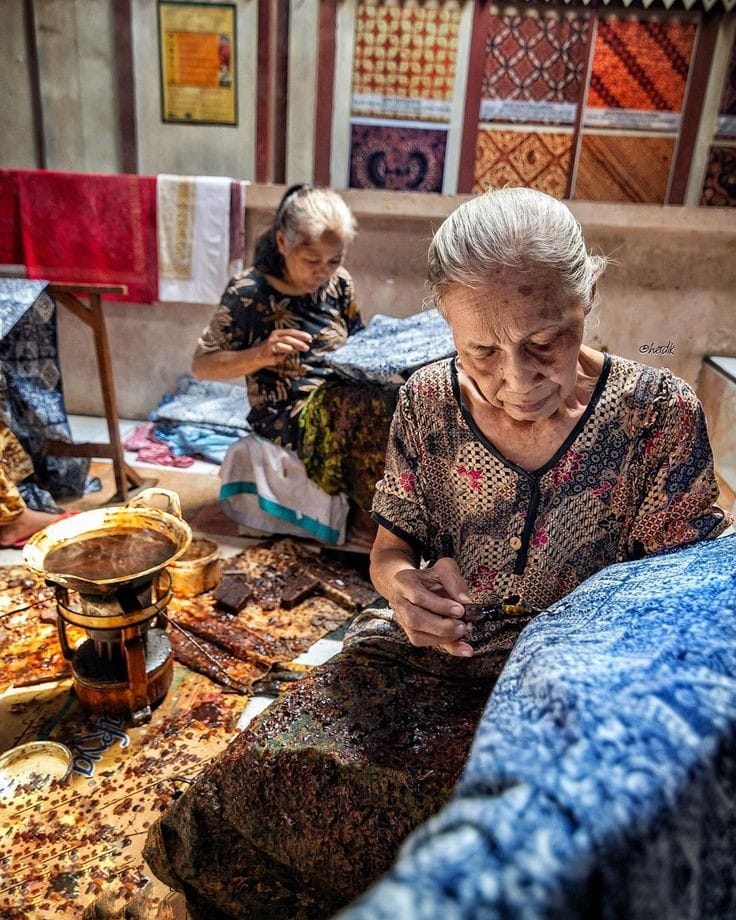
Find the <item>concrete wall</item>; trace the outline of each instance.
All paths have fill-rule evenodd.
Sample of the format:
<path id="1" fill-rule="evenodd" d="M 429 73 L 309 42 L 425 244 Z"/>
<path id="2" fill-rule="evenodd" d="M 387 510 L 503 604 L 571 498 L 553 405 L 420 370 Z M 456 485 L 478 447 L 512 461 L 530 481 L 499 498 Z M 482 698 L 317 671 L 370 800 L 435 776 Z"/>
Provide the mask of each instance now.
<path id="1" fill-rule="evenodd" d="M 575 203 L 571 206 L 583 226 L 590 248 L 613 259 L 601 283 L 602 304 L 596 326 L 588 330 L 589 343 L 656 366 L 666 366 L 695 385 L 704 354 L 736 354 L 736 213 L 725 209 L 689 208 L 661 208 L 652 206 Z M 356 215 L 360 231 L 347 257 L 366 319 L 378 312 L 404 317 L 419 310 L 423 301 L 426 252 L 434 227 L 465 198 L 413 193 L 345 191 L 345 197 Z M 125 417 L 145 417 L 182 373 L 187 373 L 196 339 L 215 305 L 162 304 L 143 306 L 107 302 L 105 311 L 112 348 L 120 414 Z M 88 331 L 62 309 L 60 317 L 61 361 L 69 412 L 99 415 L 103 409 L 96 382 L 96 369 Z M 247 197 L 246 232 L 249 253 L 256 234 L 266 226 L 284 188 L 273 186 L 250 186 Z M 641 354 L 641 346 L 664 346 L 671 342 L 672 354 Z"/>

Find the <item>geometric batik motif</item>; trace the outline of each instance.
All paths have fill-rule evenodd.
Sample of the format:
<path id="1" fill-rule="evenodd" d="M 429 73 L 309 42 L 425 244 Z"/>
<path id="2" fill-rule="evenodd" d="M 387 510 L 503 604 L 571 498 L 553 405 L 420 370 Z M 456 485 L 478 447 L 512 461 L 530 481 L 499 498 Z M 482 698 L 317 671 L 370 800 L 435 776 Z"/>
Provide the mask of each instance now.
<path id="1" fill-rule="evenodd" d="M 672 21 L 659 21 L 655 22 L 606 18 L 599 21 L 597 31 L 587 107 L 594 109 L 632 110 L 636 112 L 664 112 L 679 113 L 682 106 L 697 28 L 697 24 Z M 632 123 L 626 127 L 661 127 L 656 118 L 640 116 L 636 124 Z M 593 123 L 587 117 L 586 124 Z"/>
<path id="2" fill-rule="evenodd" d="M 589 23 L 585 18 L 508 14 L 491 16 L 486 48 L 486 56 L 482 88 L 483 106 L 481 120 L 535 121 L 572 123 L 583 84 L 587 35 Z"/>
<path id="3" fill-rule="evenodd" d="M 736 207 L 736 146 L 732 147 L 711 147 L 701 200 L 701 205 Z"/>
<path id="4" fill-rule="evenodd" d="M 360 0 L 356 15 L 355 44 L 353 61 L 352 110 L 353 116 L 388 117 L 445 121 L 449 120 L 451 99 L 453 94 L 460 13 L 460 9 L 445 5 L 385 5 L 369 0 Z"/>
<path id="5" fill-rule="evenodd" d="M 672 136 L 649 136 L 633 134 L 620 134 L 602 135 L 583 133 L 582 143 L 573 197 L 577 200 L 634 202 L 656 204 L 664 203 L 675 140 Z"/>
<path id="6" fill-rule="evenodd" d="M 566 193 L 573 139 L 572 134 L 491 130 L 482 127 L 477 134 L 473 192 L 478 193 L 493 188 L 500 188 L 509 186 L 534 188 L 557 198 L 563 198 Z"/>

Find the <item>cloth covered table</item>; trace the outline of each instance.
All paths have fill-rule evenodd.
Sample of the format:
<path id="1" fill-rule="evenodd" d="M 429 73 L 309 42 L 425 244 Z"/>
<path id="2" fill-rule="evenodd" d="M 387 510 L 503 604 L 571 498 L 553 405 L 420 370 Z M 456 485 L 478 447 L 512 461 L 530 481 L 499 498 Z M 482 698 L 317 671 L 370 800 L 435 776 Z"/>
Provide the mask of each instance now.
<path id="1" fill-rule="evenodd" d="M 47 282 L 21 279 L 0 279 L 0 417 L 16 436 L 32 460 L 35 468 L 35 476 L 19 486 L 22 497 L 30 508 L 54 512 L 59 510 L 53 498 L 80 495 L 87 489 L 99 488 L 99 480 L 87 480 L 89 459 L 45 456 L 44 447 L 48 440 L 72 441 L 64 400 L 58 356 L 55 303 L 46 291 Z"/>
<path id="2" fill-rule="evenodd" d="M 600 572 L 537 618 L 524 630 L 484 711 L 465 771 L 449 804 L 407 839 L 393 868 L 373 889 L 339 915 L 344 920 L 499 918 L 656 917 L 714 920 L 736 915 L 736 534 L 661 556 L 615 565 Z"/>

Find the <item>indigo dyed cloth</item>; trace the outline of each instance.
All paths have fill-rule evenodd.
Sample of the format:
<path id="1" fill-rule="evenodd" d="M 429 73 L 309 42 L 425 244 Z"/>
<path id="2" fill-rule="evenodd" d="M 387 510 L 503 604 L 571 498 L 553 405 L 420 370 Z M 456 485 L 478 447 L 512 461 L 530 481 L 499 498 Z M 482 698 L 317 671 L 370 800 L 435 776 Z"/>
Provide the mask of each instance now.
<path id="1" fill-rule="evenodd" d="M 736 917 L 736 534 L 602 570 L 526 626 L 483 713 L 466 768 L 449 804 L 408 838 L 393 869 L 373 888 L 339 916 L 344 920 L 458 920 L 462 918 L 688 918 Z"/>
<path id="2" fill-rule="evenodd" d="M 382 383 L 396 380 L 397 376 L 406 377 L 417 368 L 453 354 L 455 350 L 454 341 L 448 325 L 437 310 L 428 310 L 406 318 L 399 319 L 379 314 L 374 316 L 365 330 L 355 333 L 347 342 L 327 356 L 325 361 L 330 367 L 344 375 L 354 379 Z"/>
<path id="3" fill-rule="evenodd" d="M 53 497 L 75 496 L 99 487 L 99 480 L 86 478 L 90 460 L 84 458 L 44 456 L 46 440 L 72 441 L 64 400 L 58 356 L 55 304 L 45 290 L 48 282 L 19 279 L 0 279 L 0 412 L 2 419 L 14 433 L 33 461 L 35 472 L 33 480 L 20 485 L 20 491 L 29 507 L 40 510 L 58 511 Z"/>
<path id="4" fill-rule="evenodd" d="M 199 427 L 207 427 L 225 433 L 244 435 L 251 431 L 247 419 L 249 407 L 244 387 L 228 383 L 216 381 L 200 381 L 188 376 L 183 376 L 178 381 L 176 391 L 163 397 L 160 403 L 148 416 L 149 421 L 160 423 L 184 423 Z"/>

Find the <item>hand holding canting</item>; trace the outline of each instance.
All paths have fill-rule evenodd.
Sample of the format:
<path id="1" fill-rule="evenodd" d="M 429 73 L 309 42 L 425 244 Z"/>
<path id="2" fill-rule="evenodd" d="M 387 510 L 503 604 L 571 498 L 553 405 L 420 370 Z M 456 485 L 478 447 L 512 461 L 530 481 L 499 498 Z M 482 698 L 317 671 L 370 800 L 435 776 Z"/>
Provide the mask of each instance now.
<path id="1" fill-rule="evenodd" d="M 465 613 L 464 604 L 470 603 L 466 586 L 455 561 L 448 557 L 442 557 L 432 566 L 422 569 L 404 569 L 394 577 L 394 589 L 387 599 L 394 613 L 395 618 L 413 645 L 424 647 L 442 647 L 450 654 L 463 657 L 471 657 L 474 651 L 469 644 L 461 641 L 466 631 L 466 625 L 461 620 Z"/>
<path id="2" fill-rule="evenodd" d="M 267 339 L 259 346 L 264 367 L 272 367 L 280 365 L 288 356 L 301 352 L 308 352 L 313 337 L 306 331 L 294 328 L 279 328 L 272 331 Z"/>

